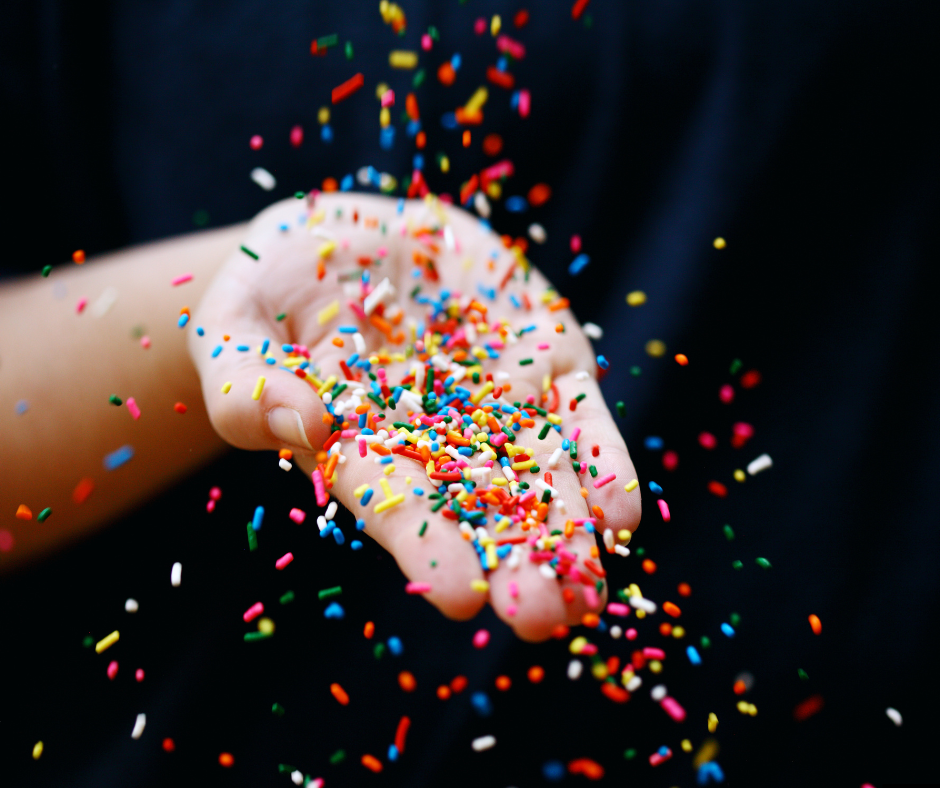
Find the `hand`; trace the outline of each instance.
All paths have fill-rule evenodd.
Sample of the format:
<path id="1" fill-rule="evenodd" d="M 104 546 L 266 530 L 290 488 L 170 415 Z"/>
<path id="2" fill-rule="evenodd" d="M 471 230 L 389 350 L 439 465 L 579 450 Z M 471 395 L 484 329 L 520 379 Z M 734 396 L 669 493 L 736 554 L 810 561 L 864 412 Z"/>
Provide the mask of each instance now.
<path id="1" fill-rule="evenodd" d="M 294 461 L 308 473 L 336 468 L 329 493 L 366 522 L 366 533 L 390 551 L 409 580 L 431 586 L 424 595 L 446 615 L 460 620 L 474 616 L 486 602 L 525 640 L 544 640 L 557 625 L 579 623 L 586 614 L 602 612 L 607 593 L 594 536 L 582 525 L 565 525 L 604 512 L 596 527 L 622 545 L 640 522 L 640 494 L 623 487 L 636 477 L 632 462 L 597 386 L 593 351 L 574 317 L 544 279 L 466 212 L 438 202 L 406 201 L 400 213 L 396 199 L 350 193 L 324 194 L 275 204 L 252 220 L 242 249 L 230 258 L 213 282 L 192 318 L 206 336 L 190 331 L 190 350 L 199 371 L 210 420 L 223 439 L 244 449 L 292 449 Z M 447 385 L 477 393 L 491 380 L 480 409 L 497 399 L 509 411 L 496 423 L 492 414 L 478 413 L 485 434 L 519 417 L 512 440 L 501 429 L 493 434 L 496 452 L 472 434 L 473 457 L 457 453 L 468 425 L 438 423 L 438 450 L 426 439 L 400 446 L 408 430 L 392 423 L 416 425 L 430 361 L 417 327 L 444 323 L 450 318 L 451 349 L 439 348 L 431 363 L 440 363 L 435 404 L 448 396 L 441 386 L 449 376 L 464 377 Z M 456 461 L 442 451 L 449 446 L 478 484 L 472 494 L 489 502 L 485 510 L 487 540 L 458 523 L 475 504 L 464 499 L 459 517 L 452 502 L 432 514 L 429 496 L 450 478 L 429 480 L 425 460 Z M 597 489 L 590 473 L 575 473 L 568 451 L 550 468 L 549 461 L 564 439 L 553 426 L 540 440 L 546 420 L 530 406 L 555 410 L 566 438 L 578 429 L 577 458 L 615 480 Z M 507 449 L 519 453 L 511 462 L 536 461 L 540 472 L 518 471 L 536 494 L 527 502 L 524 489 L 509 483 L 496 455 L 505 456 Z M 365 396 L 373 391 L 366 369 L 346 366 L 361 336 L 377 385 L 387 384 L 377 403 Z M 487 573 L 470 538 L 482 545 L 491 538 L 508 553 Z M 359 402 L 365 406 L 379 436 L 357 441 L 359 416 L 352 412 Z M 545 523 L 535 522 L 546 474 L 553 490 Z M 382 481 L 404 501 L 376 514 L 374 508 L 385 498 Z M 415 392 L 404 391 L 394 411 L 385 405 L 402 382 L 414 384 Z M 450 293 L 453 305 L 446 314 L 432 314 L 443 290 Z M 345 418 L 348 427 L 323 454 L 332 426 Z M 340 394 L 331 382 L 327 405 L 316 390 L 332 379 L 347 386 Z M 564 579 L 551 579 L 547 558 L 559 557 Z M 394 471 L 379 463 L 389 448 L 409 455 L 392 453 Z M 366 507 L 356 494 L 366 485 L 375 493 Z M 303 377 L 282 370 L 285 361 L 294 370 L 309 357 Z M 459 400 L 439 411 L 444 414 L 466 413 Z M 258 350 L 268 338 L 272 366 Z M 477 383 L 471 380 L 478 354 L 483 356 Z M 259 399 L 252 398 L 261 376 L 266 379 Z M 530 409 L 515 418 L 513 401 Z M 340 327 L 355 326 L 359 334 L 339 333 Z M 496 462 L 491 471 L 483 469 L 486 458 Z M 367 272 L 370 291 L 360 283 Z M 337 419 L 327 411 L 343 408 Z"/>

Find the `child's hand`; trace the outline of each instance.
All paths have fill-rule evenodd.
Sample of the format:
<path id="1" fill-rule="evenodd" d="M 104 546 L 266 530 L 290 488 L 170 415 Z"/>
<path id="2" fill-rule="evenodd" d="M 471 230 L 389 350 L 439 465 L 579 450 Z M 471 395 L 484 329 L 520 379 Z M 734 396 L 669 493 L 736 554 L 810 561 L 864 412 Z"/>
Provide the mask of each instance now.
<path id="1" fill-rule="evenodd" d="M 262 212 L 251 224 L 243 246 L 260 259 L 239 251 L 222 267 L 192 319 L 206 334 L 190 333 L 190 349 L 200 374 L 210 419 L 222 438 L 245 449 L 292 449 L 294 461 L 309 474 L 318 467 L 317 453 L 330 436 L 333 420 L 309 376 L 325 383 L 331 376 L 348 387 L 333 397 L 333 409 L 343 402 L 350 436 L 334 444 L 342 454 L 330 493 L 366 522 L 366 532 L 391 552 L 410 581 L 431 585 L 425 596 L 448 617 L 464 619 L 475 615 L 487 600 L 524 640 L 545 640 L 556 625 L 578 623 L 587 612 L 600 612 L 606 598 L 606 583 L 597 594 L 593 583 L 601 572 L 595 538 L 579 525 L 566 535 L 566 522 L 593 517 L 591 506 L 604 511 L 597 530 L 634 531 L 640 520 L 640 491 L 625 492 L 624 485 L 636 478 L 632 462 L 596 384 L 594 353 L 571 312 L 561 306 L 544 278 L 533 268 L 526 275 L 520 262 L 505 280 L 517 257 L 471 215 L 445 204 L 407 201 L 401 214 L 394 199 L 357 194 L 329 194 L 309 202 L 286 200 Z M 508 506 L 492 496 L 527 492 L 506 484 L 484 494 L 490 483 L 484 470 L 470 477 L 479 483 L 473 493 L 487 500 L 486 531 L 497 542 L 515 537 L 548 536 L 539 544 L 521 543 L 488 572 L 456 521 L 432 511 L 429 496 L 450 480 L 429 480 L 425 462 L 434 447 L 408 442 L 409 456 L 393 453 L 394 471 L 387 476 L 375 449 L 360 457 L 358 418 L 351 402 L 356 390 L 372 415 L 386 414 L 374 429 L 394 431 L 393 422 L 415 423 L 430 361 L 422 345 L 412 353 L 414 327 L 445 323 L 450 316 L 461 320 L 447 329 L 454 338 L 462 328 L 466 342 L 439 351 L 437 360 L 461 374 L 454 358 L 471 362 L 484 355 L 478 384 L 469 375 L 451 385 L 478 393 L 490 374 L 501 403 L 554 407 L 566 439 L 578 428 L 577 458 L 597 468 L 597 480 L 614 473 L 617 479 L 597 489 L 589 472 L 575 473 L 568 451 L 551 468 L 548 461 L 563 439 L 554 428 L 539 440 L 546 419 L 529 411 L 509 444 L 528 451 L 541 470 L 516 474 L 536 492 L 535 501 Z M 391 392 L 418 367 L 414 394 L 405 394 L 394 410 L 366 398 L 373 390 L 367 370 L 352 366 L 360 381 L 349 380 L 341 367 L 356 351 L 353 334 L 339 332 L 338 327 L 355 326 L 364 340 L 373 375 L 384 367 L 387 390 L 378 398 L 385 404 Z M 366 321 L 347 304 L 369 308 L 360 280 L 366 270 L 375 289 L 387 278 L 393 289 Z M 305 346 L 310 356 L 305 379 L 283 370 L 286 344 Z M 544 491 L 535 485 L 549 471 L 555 492 L 544 524 L 532 525 Z M 443 291 L 458 299 L 460 308 L 434 318 L 432 306 L 416 299 L 439 301 Z M 485 443 L 472 456 L 456 455 L 473 470 L 493 458 Z M 405 501 L 377 514 L 373 510 L 385 498 L 382 481 Z M 375 492 L 365 507 L 353 492 L 365 484 Z M 438 424 L 440 450 L 457 423 Z M 502 318 L 511 332 L 527 331 L 516 341 L 498 332 Z M 268 338 L 275 365 L 268 364 L 258 350 Z M 551 557 L 565 579 L 546 578 Z M 489 478 L 506 479 L 497 459 Z M 464 412 L 463 403 L 454 402 L 440 413 Z M 261 376 L 266 379 L 259 399 L 252 398 Z M 504 413 L 498 425 L 510 429 L 511 413 Z M 494 390 L 477 402 L 482 408 L 493 401 Z M 568 403 L 584 393 L 573 412 Z M 320 453 L 321 474 L 329 461 Z M 438 387 L 437 403 L 448 395 Z"/>

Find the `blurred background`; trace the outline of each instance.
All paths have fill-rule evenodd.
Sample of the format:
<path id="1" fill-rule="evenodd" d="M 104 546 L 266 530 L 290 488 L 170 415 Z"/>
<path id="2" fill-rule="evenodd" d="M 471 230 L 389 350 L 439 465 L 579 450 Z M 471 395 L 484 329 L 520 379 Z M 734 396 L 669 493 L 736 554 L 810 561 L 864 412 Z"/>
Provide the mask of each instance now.
<path id="1" fill-rule="evenodd" d="M 415 141 L 399 111 L 413 90 L 427 138 L 422 173 L 432 191 L 455 195 L 472 173 L 507 157 L 516 169 L 492 204 L 495 230 L 522 238 L 533 221 L 545 226 L 547 242 L 529 245 L 528 256 L 569 299 L 576 316 L 605 330 L 594 348 L 612 363 L 603 385 L 608 404 L 625 403 L 621 425 L 643 485 L 644 517 L 629 559 L 608 562 L 612 589 L 638 582 L 647 598 L 680 603 L 684 638 L 660 633 L 661 614 L 639 623 L 635 644 L 588 631 L 601 659 L 628 661 L 636 644 L 666 648 L 665 669 L 623 706 L 603 697 L 587 656 L 580 680 L 567 679 L 568 640 L 535 646 L 518 642 L 490 615 L 458 625 L 400 590 L 401 572 L 373 543 L 356 554 L 286 520 L 290 507 L 313 507 L 307 480 L 278 470 L 270 457 L 235 452 L 101 534 L 46 561 L 0 578 L 5 645 L 0 654 L 0 774 L 8 785 L 147 786 L 177 781 L 286 786 L 294 769 L 332 785 L 541 785 L 568 761 L 586 756 L 603 765 L 609 784 L 693 785 L 709 712 L 721 720 L 713 737 L 726 785 L 885 785 L 931 779 L 938 694 L 931 633 L 938 614 L 940 379 L 930 354 L 938 339 L 932 274 L 937 262 L 936 12 L 932 3 L 682 2 L 649 4 L 591 0 L 574 19 L 571 3 L 403 2 L 403 32 L 384 22 L 377 3 L 10 2 L 0 12 L 6 186 L 1 273 L 36 277 L 43 266 L 151 240 L 247 220 L 273 200 L 373 167 L 403 184 L 415 169 Z M 500 60 L 490 28 L 494 13 L 526 54 L 505 64 L 513 90 L 486 83 L 486 69 Z M 469 148 L 443 120 L 485 83 L 490 96 Z M 244 644 L 241 611 L 264 598 L 278 629 L 264 642 Z M 121 671 L 113 682 L 85 638 L 97 639 L 119 627 Z M 375 86 L 384 81 L 395 91 L 394 142 L 382 148 Z M 690 714 L 679 726 L 649 699 L 647 689 L 661 680 Z M 345 619 L 326 620 L 316 591 L 341 584 Z M 418 51 L 425 80 L 387 65 L 392 48 Z M 288 587 L 268 569 L 287 548 L 305 560 Z M 516 213 L 505 206 L 539 182 L 552 187 L 549 201 Z M 269 512 L 257 552 L 247 552 L 245 525 L 259 504 Z M 392 764 L 385 757 L 402 714 L 412 720 L 406 751 Z M 333 107 L 329 91 L 359 71 L 366 80 L 360 93 Z M 766 451 L 774 468 L 736 483 L 733 473 Z M 578 235 L 591 263 L 571 277 L 571 236 Z M 648 480 L 661 484 L 673 518 L 662 523 Z M 265 192 L 248 177 L 255 166 L 274 174 L 278 186 Z M 434 691 L 462 674 L 468 687 L 442 702 Z M 737 422 L 753 425 L 753 437 L 736 449 L 730 439 Z M 504 149 L 495 159 L 482 150 L 485 134 L 500 134 Z M 436 72 L 458 54 L 454 85 L 441 85 Z M 187 569 L 180 590 L 165 582 L 173 560 Z M 482 625 L 494 635 L 486 650 L 472 649 L 471 637 Z M 406 695 L 396 681 L 401 670 L 413 672 L 419 689 Z M 378 776 L 358 764 L 366 751 L 386 763 Z M 339 708 L 327 690 L 337 680 L 353 700 Z M 793 710 L 815 696 L 818 713 L 797 722 Z M 474 754 L 471 739 L 495 734 L 497 747 Z M 338 43 L 313 56 L 310 42 L 336 33 Z M 400 655 L 374 650 L 394 635 L 404 644 Z M 149 720 L 141 740 L 130 740 L 135 714 Z M 648 757 L 664 745 L 674 757 L 653 768 Z M 517 91 L 531 93 L 531 113 L 520 117 Z M 224 491 L 214 513 L 204 510 L 212 486 Z M 732 689 L 744 671 L 754 678 L 743 696 Z M 642 308 L 624 303 L 634 289 L 648 294 Z M 698 646 L 704 664 L 690 665 L 686 646 Z M 546 669 L 539 685 L 526 679 L 533 664 Z M 703 430 L 718 437 L 711 451 L 698 442 Z M 654 338 L 668 349 L 656 358 L 645 347 Z M 429 53 L 420 42 L 433 26 L 438 34 Z M 708 492 L 711 480 L 727 485 L 724 499 Z M 139 614 L 123 612 L 128 596 L 140 600 Z M 820 637 L 807 624 L 810 613 L 823 621 Z M 40 738 L 47 749 L 37 762 L 29 755 Z M 742 699 L 758 708 L 756 717 L 737 710 Z M 373 640 L 361 636 L 366 620 L 376 622 Z M 499 674 L 512 678 L 507 692 L 494 687 Z M 886 707 L 901 711 L 904 725 L 891 723 Z M 221 751 L 235 756 L 231 769 L 218 765 Z M 718 395 L 725 384 L 736 394 L 728 405 Z"/>

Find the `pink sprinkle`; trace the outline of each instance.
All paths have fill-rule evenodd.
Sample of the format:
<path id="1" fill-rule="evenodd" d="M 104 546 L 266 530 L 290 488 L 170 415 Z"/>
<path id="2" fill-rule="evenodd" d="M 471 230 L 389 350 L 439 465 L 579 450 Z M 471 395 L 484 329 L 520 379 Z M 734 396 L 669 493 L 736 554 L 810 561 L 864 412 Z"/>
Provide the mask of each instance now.
<path id="1" fill-rule="evenodd" d="M 664 522 L 670 522 L 670 513 L 668 505 L 665 500 L 659 499 L 657 502 Z"/>
<path id="2" fill-rule="evenodd" d="M 354 301 L 348 301 L 347 305 L 357 316 L 364 321 L 368 321 L 368 317 L 358 303 Z"/>
<path id="3" fill-rule="evenodd" d="M 515 616 L 517 612 L 517 606 L 514 604 L 508 604 L 506 610 L 507 616 Z"/>
<path id="4" fill-rule="evenodd" d="M 88 302 L 88 298 L 83 298 L 78 301 L 76 308 L 76 313 L 82 313 Z"/>
<path id="5" fill-rule="evenodd" d="M 525 48 L 523 44 L 503 34 L 498 37 L 496 42 L 496 46 L 499 51 L 510 55 L 513 59 L 518 60 L 524 59 L 525 55 Z"/>
<path id="6" fill-rule="evenodd" d="M 581 249 L 582 244 L 581 241 L 581 237 L 578 235 L 572 235 L 570 242 L 570 248 L 573 253 L 578 253 Z"/>
<path id="7" fill-rule="evenodd" d="M 531 96 L 528 89 L 523 89 L 519 91 L 518 109 L 521 118 L 527 118 L 530 112 Z"/>
<path id="8" fill-rule="evenodd" d="M 637 629 L 631 628 L 626 631 L 625 635 L 628 640 L 632 641 L 636 639 L 637 635 Z"/>
<path id="9" fill-rule="evenodd" d="M 489 643 L 490 637 L 488 630 L 480 629 L 473 635 L 473 644 L 475 648 L 482 649 Z"/>
<path id="10" fill-rule="evenodd" d="M 677 722 L 682 722 L 686 716 L 686 712 L 676 700 L 671 697 L 667 696 L 661 700 L 660 704 L 662 707 L 673 720 Z"/>
<path id="11" fill-rule="evenodd" d="M 289 552 L 277 560 L 275 565 L 278 570 L 284 569 L 287 565 L 293 561 L 293 556 L 291 552 Z"/>
<path id="12" fill-rule="evenodd" d="M 193 279 L 193 273 L 188 273 L 179 276 L 171 280 L 171 286 L 177 286 L 188 282 Z"/>
<path id="13" fill-rule="evenodd" d="M 298 147 L 302 144 L 304 135 L 302 126 L 296 125 L 290 130 L 290 142 L 293 147 Z"/>
<path id="14" fill-rule="evenodd" d="M 474 27 L 474 31 L 477 35 L 481 35 L 485 32 L 487 27 L 486 20 L 482 17 L 475 20 Z"/>
<path id="15" fill-rule="evenodd" d="M 208 500 L 206 505 L 206 509 L 208 513 L 212 513 L 214 510 L 216 505 L 216 501 L 212 500 Z"/>
<path id="16" fill-rule="evenodd" d="M 519 592 L 517 583 L 514 581 L 510 581 L 508 585 L 509 594 L 513 598 L 517 598 Z"/>
<path id="17" fill-rule="evenodd" d="M 138 668 L 135 672 L 135 678 L 138 683 L 143 681 L 145 677 L 144 669 Z"/>
<path id="18" fill-rule="evenodd" d="M 117 661 L 111 661 L 107 668 L 107 675 L 110 680 L 113 680 L 116 676 L 118 672 L 119 666 Z"/>
<path id="19" fill-rule="evenodd" d="M 701 446 L 707 450 L 711 450 L 715 448 L 717 444 L 717 439 L 713 434 L 706 432 L 702 432 L 698 437 L 698 441 Z"/>
<path id="20" fill-rule="evenodd" d="M 426 33 L 422 35 L 421 41 L 421 45 L 422 49 L 426 51 L 430 51 L 432 47 L 432 37 Z"/>
<path id="21" fill-rule="evenodd" d="M 672 450 L 667 450 L 662 457 L 662 462 L 664 469 L 671 472 L 678 466 L 679 460 L 678 454 Z"/>
<path id="22" fill-rule="evenodd" d="M 611 482 L 616 478 L 616 474 L 612 473 L 596 479 L 593 486 L 596 490 Z"/>
<path id="23" fill-rule="evenodd" d="M 410 582 L 406 584 L 406 593 L 411 594 L 422 594 L 430 592 L 432 588 L 431 584 L 420 582 Z"/>
<path id="24" fill-rule="evenodd" d="M 253 135 L 250 139 L 250 147 L 254 150 L 259 150 L 263 145 L 263 138 L 259 135 Z"/>
<path id="25" fill-rule="evenodd" d="M 720 400 L 725 404 L 729 404 L 733 401 L 735 394 L 733 387 L 729 384 L 725 384 L 720 388 L 719 395 Z"/>
<path id="26" fill-rule="evenodd" d="M 363 458 L 367 457 L 367 444 L 364 438 L 357 440 L 358 446 L 359 456 Z"/>
<path id="27" fill-rule="evenodd" d="M 580 653 L 586 656 L 592 656 L 596 654 L 598 650 L 596 644 L 589 643 L 582 646 Z"/>
<path id="28" fill-rule="evenodd" d="M 550 349 L 550 344 L 548 343 L 539 343 L 536 347 L 540 350 L 546 350 Z"/>
<path id="29" fill-rule="evenodd" d="M 249 622 L 264 612 L 264 607 L 261 602 L 257 602 L 245 611 L 243 615 L 243 619 L 246 623 Z"/>
<path id="30" fill-rule="evenodd" d="M 580 474 L 584 474 L 586 472 L 587 468 L 587 464 L 581 461 L 579 471 Z"/>
<path id="31" fill-rule="evenodd" d="M 599 599 L 596 591 L 593 585 L 584 585 L 583 590 L 586 604 L 591 609 L 595 609 L 599 607 Z"/>
<path id="32" fill-rule="evenodd" d="M 129 397 L 126 402 L 128 409 L 134 420 L 138 420 L 141 416 L 141 412 L 139 408 L 136 403 L 135 398 Z"/>
<path id="33" fill-rule="evenodd" d="M 381 105 L 383 108 L 386 107 L 393 106 L 395 102 L 395 95 L 393 90 L 389 89 L 382 94 L 381 101 Z"/>
<path id="34" fill-rule="evenodd" d="M 629 615 L 630 609 L 628 605 L 619 603 L 612 602 L 608 603 L 607 610 L 609 614 L 625 617 Z"/>
<path id="35" fill-rule="evenodd" d="M 305 520 L 306 514 L 305 512 L 301 510 L 296 508 L 292 508 L 289 513 L 289 516 L 291 520 L 298 524 L 302 524 Z"/>
<path id="36" fill-rule="evenodd" d="M 644 647 L 643 652 L 644 657 L 648 659 L 654 659 L 661 660 L 665 658 L 665 652 L 661 649 L 653 647 Z"/>
<path id="37" fill-rule="evenodd" d="M 222 496 L 222 490 L 218 487 L 212 487 L 209 492 L 209 498 L 215 501 L 219 500 Z"/>
<path id="38" fill-rule="evenodd" d="M 569 440 L 576 442 L 580 436 L 581 430 L 579 427 L 575 427 L 572 432 Z"/>
<path id="39" fill-rule="evenodd" d="M 325 489 L 325 485 L 322 473 L 318 468 L 312 472 L 312 479 L 315 489 L 317 505 L 323 507 L 327 506 L 329 500 L 329 496 Z"/>
<path id="40" fill-rule="evenodd" d="M 140 344 L 145 349 L 149 349 L 151 345 L 151 341 L 149 336 L 145 336 L 141 337 Z"/>

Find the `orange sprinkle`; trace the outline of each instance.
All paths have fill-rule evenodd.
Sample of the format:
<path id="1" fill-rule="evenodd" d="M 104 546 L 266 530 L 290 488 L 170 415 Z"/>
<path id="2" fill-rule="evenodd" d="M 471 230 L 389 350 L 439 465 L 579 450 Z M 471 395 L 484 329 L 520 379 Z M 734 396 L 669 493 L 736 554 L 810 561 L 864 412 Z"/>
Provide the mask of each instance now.
<path id="1" fill-rule="evenodd" d="M 90 495 L 94 488 L 94 481 L 90 478 L 86 477 L 81 479 L 74 489 L 72 495 L 73 501 L 77 504 L 83 503 Z"/>
<path id="2" fill-rule="evenodd" d="M 416 136 L 416 146 L 419 150 L 424 148 L 426 144 L 426 132 L 420 131 Z"/>
<path id="3" fill-rule="evenodd" d="M 568 308 L 570 304 L 569 299 L 565 298 L 561 298 L 548 305 L 549 311 L 553 312 Z"/>
<path id="4" fill-rule="evenodd" d="M 292 450 L 288 449 L 281 449 L 278 453 L 279 459 L 284 459 L 288 460 L 292 459 Z"/>
<path id="5" fill-rule="evenodd" d="M 661 623 L 659 628 L 660 634 L 666 637 L 670 636 L 673 628 L 671 624 L 667 622 Z"/>
<path id="6" fill-rule="evenodd" d="M 563 624 L 557 624 L 552 630 L 551 637 L 558 640 L 566 638 L 570 632 L 569 627 Z"/>
<path id="7" fill-rule="evenodd" d="M 373 621 L 367 621 L 364 627 L 363 632 L 365 638 L 371 639 L 374 633 L 375 627 Z"/>
<path id="8" fill-rule="evenodd" d="M 321 186 L 322 192 L 334 192 L 338 190 L 339 186 L 338 182 L 333 177 L 328 177 L 323 180 Z"/>
<path id="9" fill-rule="evenodd" d="M 503 141 L 500 135 L 496 134 L 488 134 L 483 141 L 483 149 L 485 154 L 489 156 L 495 156 L 499 154 L 503 147 Z"/>
<path id="10" fill-rule="evenodd" d="M 687 597 L 691 595 L 691 588 L 689 584 L 683 582 L 679 584 L 678 588 L 678 592 L 680 596 Z"/>
<path id="11" fill-rule="evenodd" d="M 438 698 L 445 701 L 451 697 L 452 692 L 450 688 L 446 685 L 440 685 L 437 689 L 436 693 Z"/>
<path id="12" fill-rule="evenodd" d="M 228 768 L 234 765 L 234 757 L 229 752 L 224 752 L 220 754 L 218 759 L 221 766 Z"/>
<path id="13" fill-rule="evenodd" d="M 598 520 L 604 520 L 604 513 L 600 506 L 594 505 L 592 508 L 592 512 Z"/>
<path id="14" fill-rule="evenodd" d="M 680 365 L 684 366 L 688 365 L 689 361 L 687 357 L 683 354 L 677 354 L 675 357 L 675 361 Z"/>
<path id="15" fill-rule="evenodd" d="M 85 253 L 83 249 L 79 249 L 73 252 L 72 257 L 73 261 L 77 264 L 83 264 L 85 261 Z"/>
<path id="16" fill-rule="evenodd" d="M 645 559 L 642 563 L 642 567 L 644 571 L 648 574 L 652 574 L 656 572 L 657 566 L 651 559 Z"/>
<path id="17" fill-rule="evenodd" d="M 459 694 L 464 690 L 468 684 L 468 679 L 462 675 L 457 675 L 450 683 L 450 688 L 454 694 Z"/>
<path id="18" fill-rule="evenodd" d="M 340 337 L 336 337 L 332 339 L 332 344 L 337 347 L 341 348 L 344 347 L 344 340 Z"/>
<path id="19" fill-rule="evenodd" d="M 589 628 L 596 628 L 599 624 L 600 620 L 598 615 L 594 613 L 589 613 L 584 614 L 582 618 L 582 624 Z"/>
<path id="20" fill-rule="evenodd" d="M 602 779 L 605 773 L 603 767 L 593 760 L 586 758 L 581 758 L 569 762 L 568 767 L 570 773 L 575 774 L 583 774 L 587 779 L 596 781 Z M 615 693 L 605 692 L 611 699 L 621 702 L 629 699 L 629 694 L 624 690 L 622 692 L 628 696 L 624 699 L 620 693 Z M 620 690 L 615 685 L 608 685 Z"/>
<path id="21" fill-rule="evenodd" d="M 439 67 L 437 75 L 439 80 L 443 85 L 448 86 L 452 85 L 456 78 L 456 72 L 450 61 L 446 61 Z"/>
<path id="22" fill-rule="evenodd" d="M 495 683 L 496 688 L 501 691 L 507 691 L 511 686 L 511 679 L 505 675 L 501 675 L 496 678 Z"/>
<path id="23" fill-rule="evenodd" d="M 361 759 L 362 765 L 375 773 L 381 772 L 383 768 L 382 763 L 376 758 L 370 754 L 364 754 Z"/>
<path id="24" fill-rule="evenodd" d="M 415 677 L 408 671 L 402 671 L 398 677 L 399 684 L 402 690 L 406 692 L 413 692 L 416 688 L 417 685 Z"/>
<path id="25" fill-rule="evenodd" d="M 535 684 L 539 683 L 544 679 L 545 671 L 541 666 L 535 665 L 528 670 L 527 675 L 530 682 Z"/>
<path id="26" fill-rule="evenodd" d="M 464 129 L 462 136 L 462 141 L 463 147 L 469 147 L 471 143 L 471 133 L 469 129 Z"/>
<path id="27" fill-rule="evenodd" d="M 562 592 L 563 599 L 566 604 L 570 604 L 574 602 L 575 596 L 573 589 L 565 587 Z"/>
<path id="28" fill-rule="evenodd" d="M 733 686 L 733 690 L 736 695 L 740 695 L 744 694 L 747 690 L 747 686 L 744 681 L 739 679 L 735 682 Z"/>
<path id="29" fill-rule="evenodd" d="M 817 635 L 821 634 L 822 629 L 822 625 L 819 617 L 814 614 L 811 614 L 808 619 L 811 627 L 814 634 Z"/>
<path id="30" fill-rule="evenodd" d="M 586 499 L 587 498 L 589 494 L 587 489 L 583 487 L 580 488 L 580 493 L 582 497 Z"/>
<path id="31" fill-rule="evenodd" d="M 405 749 L 405 742 L 408 730 L 411 722 L 409 717 L 403 715 L 397 727 L 395 737 L 395 745 L 399 752 L 399 753 L 403 753 Z"/>
<path id="32" fill-rule="evenodd" d="M 15 516 L 19 519 L 24 520 L 31 520 L 33 515 L 31 509 L 24 504 L 20 504 L 17 509 Z"/>
<path id="33" fill-rule="evenodd" d="M 342 705 L 348 705 L 349 701 L 349 696 L 341 686 L 337 683 L 330 684 L 330 691 L 338 702 Z"/>
<path id="34" fill-rule="evenodd" d="M 546 183 L 540 183 L 533 186 L 528 193 L 528 201 L 530 205 L 537 207 L 548 201 L 552 193 L 551 189 Z"/>
<path id="35" fill-rule="evenodd" d="M 662 606 L 663 611 L 669 615 L 673 617 L 679 617 L 681 614 L 681 610 L 678 606 L 673 603 L 669 601 L 665 601 Z"/>
<path id="36" fill-rule="evenodd" d="M 369 411 L 371 407 L 371 403 L 364 403 L 356 407 L 355 412 L 358 416 Z"/>

